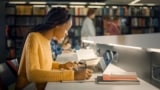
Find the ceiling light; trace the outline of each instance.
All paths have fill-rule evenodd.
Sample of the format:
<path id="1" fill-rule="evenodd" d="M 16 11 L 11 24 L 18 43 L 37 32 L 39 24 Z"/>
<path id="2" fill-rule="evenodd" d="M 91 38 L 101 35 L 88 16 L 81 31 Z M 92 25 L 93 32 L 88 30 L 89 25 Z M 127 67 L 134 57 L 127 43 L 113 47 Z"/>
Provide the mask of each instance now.
<path id="1" fill-rule="evenodd" d="M 142 0 L 135 0 L 130 3 L 129 4 L 129 5 L 133 5 Z"/>
<path id="2" fill-rule="evenodd" d="M 135 6 L 141 6 L 145 4 L 139 3 L 136 4 L 132 4 L 131 7 L 132 5 Z"/>
<path id="3" fill-rule="evenodd" d="M 95 2 L 97 3 L 88 3 L 91 5 L 105 5 L 107 3 L 99 3 Z"/>
<path id="4" fill-rule="evenodd" d="M 33 7 L 47 7 L 44 5 L 33 5 Z"/>
<path id="5" fill-rule="evenodd" d="M 112 6 L 112 8 L 119 8 L 116 6 Z"/>
<path id="6" fill-rule="evenodd" d="M 87 4 L 84 2 L 70 2 L 70 4 L 74 4 L 83 5 Z"/>
<path id="7" fill-rule="evenodd" d="M 88 6 L 88 8 L 104 8 L 101 6 Z"/>
<path id="8" fill-rule="evenodd" d="M 19 1 L 15 2 L 12 1 L 8 3 L 11 4 L 26 4 L 26 2 L 21 2 Z"/>
<path id="9" fill-rule="evenodd" d="M 46 4 L 46 2 L 28 2 L 31 4 Z"/>
<path id="10" fill-rule="evenodd" d="M 146 4 L 149 6 L 155 6 L 157 4 L 151 3 Z"/>
<path id="11" fill-rule="evenodd" d="M 75 5 L 77 6 L 74 5 L 69 6 L 72 8 L 84 8 L 86 6 L 79 6 Z"/>
<path id="12" fill-rule="evenodd" d="M 68 7 L 65 5 L 53 5 L 50 7 Z"/>
<path id="13" fill-rule="evenodd" d="M 109 6 L 106 6 L 106 8 L 109 8 Z"/>

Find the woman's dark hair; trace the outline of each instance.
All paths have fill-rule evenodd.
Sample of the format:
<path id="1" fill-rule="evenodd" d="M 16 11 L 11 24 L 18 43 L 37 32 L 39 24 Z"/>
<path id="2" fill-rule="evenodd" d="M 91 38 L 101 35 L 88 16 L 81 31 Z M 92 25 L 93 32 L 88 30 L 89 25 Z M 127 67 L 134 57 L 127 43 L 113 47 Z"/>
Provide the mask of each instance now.
<path id="1" fill-rule="evenodd" d="M 36 26 L 32 28 L 32 32 L 37 32 L 46 31 L 56 26 L 64 23 L 70 19 L 71 17 L 71 16 L 66 8 L 55 7 L 57 8 L 52 8 L 47 14 L 44 19 L 44 20 L 41 24 L 37 25 Z"/>
<path id="2" fill-rule="evenodd" d="M 87 16 L 90 16 L 96 13 L 97 9 L 95 8 L 89 8 L 87 12 Z"/>

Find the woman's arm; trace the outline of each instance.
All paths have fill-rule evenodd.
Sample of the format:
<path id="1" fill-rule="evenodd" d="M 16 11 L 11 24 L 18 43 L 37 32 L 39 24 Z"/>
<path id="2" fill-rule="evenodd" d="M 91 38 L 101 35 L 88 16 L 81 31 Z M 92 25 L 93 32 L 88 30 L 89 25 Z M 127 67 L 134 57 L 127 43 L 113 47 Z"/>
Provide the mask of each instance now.
<path id="1" fill-rule="evenodd" d="M 30 81 L 37 82 L 50 82 L 54 81 L 69 80 L 74 80 L 74 71 L 70 70 L 60 70 L 59 68 L 58 70 L 59 64 L 55 63 L 51 64 L 56 66 L 53 67 L 56 68 L 57 68 L 57 69 L 51 70 L 53 69 L 49 70 L 41 67 L 40 64 L 40 60 L 38 52 L 38 43 L 36 43 L 38 39 L 36 39 L 36 36 L 30 36 L 30 38 L 28 38 L 28 39 L 27 43 L 28 41 L 26 56 L 26 69 L 27 77 Z M 52 68 L 52 66 L 50 67 Z"/>

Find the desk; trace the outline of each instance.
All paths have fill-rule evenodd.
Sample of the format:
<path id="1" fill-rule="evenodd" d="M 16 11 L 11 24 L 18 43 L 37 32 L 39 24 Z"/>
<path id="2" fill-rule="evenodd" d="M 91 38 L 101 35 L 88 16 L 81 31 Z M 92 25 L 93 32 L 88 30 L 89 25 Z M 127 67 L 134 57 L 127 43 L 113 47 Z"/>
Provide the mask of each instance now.
<path id="1" fill-rule="evenodd" d="M 96 84 L 95 82 L 91 82 L 77 83 L 68 83 L 52 82 L 48 82 L 46 87 L 45 90 L 159 90 L 159 89 L 152 85 L 148 83 L 143 80 L 139 79 L 140 81 L 140 85 L 104 85 Z M 120 71 L 125 71 L 112 64 L 111 63 L 105 71 L 106 72 L 111 71 L 115 72 Z M 100 73 L 96 74 L 98 73 L 94 74 L 93 75 L 91 79 L 93 79 Z"/>

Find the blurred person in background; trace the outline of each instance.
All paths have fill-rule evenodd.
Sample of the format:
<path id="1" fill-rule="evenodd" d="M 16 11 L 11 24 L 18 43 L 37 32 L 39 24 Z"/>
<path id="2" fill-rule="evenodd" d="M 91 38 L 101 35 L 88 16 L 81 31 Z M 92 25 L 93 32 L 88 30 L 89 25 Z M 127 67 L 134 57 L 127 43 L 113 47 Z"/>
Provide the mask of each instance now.
<path id="1" fill-rule="evenodd" d="M 85 19 L 84 20 L 83 25 L 82 23 L 81 34 L 81 39 L 82 47 L 86 47 L 87 45 L 82 42 L 82 40 L 88 37 L 95 36 L 96 36 L 96 30 L 93 20 L 94 19 L 96 15 L 97 9 L 93 8 L 89 8 L 87 12 L 87 15 Z"/>
<path id="2" fill-rule="evenodd" d="M 120 35 L 121 34 L 119 29 L 117 25 L 113 22 L 110 16 L 104 16 L 103 19 L 104 35 Z"/>

